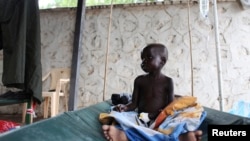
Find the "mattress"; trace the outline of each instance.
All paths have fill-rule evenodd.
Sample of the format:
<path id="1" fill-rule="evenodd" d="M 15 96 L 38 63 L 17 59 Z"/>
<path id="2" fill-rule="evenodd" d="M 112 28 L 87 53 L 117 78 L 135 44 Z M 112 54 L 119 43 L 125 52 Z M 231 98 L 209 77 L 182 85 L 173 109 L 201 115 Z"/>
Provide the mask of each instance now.
<path id="1" fill-rule="evenodd" d="M 74 111 L 66 112 L 52 118 L 51 118 L 26 125 L 18 129 L 13 130 L 0 135 L 0 141 L 106 141 L 103 135 L 102 129 L 101 128 L 101 124 L 98 119 L 100 113 L 104 112 L 108 112 L 111 104 L 111 100 L 108 100 L 91 106 Z M 202 141 L 207 141 L 207 127 L 209 124 L 224 125 L 234 125 L 232 124 L 241 125 L 246 125 L 250 124 L 250 119 L 243 117 L 235 115 L 209 108 L 204 107 L 207 113 L 207 117 L 206 118 L 201 125 L 200 128 L 203 132 Z"/>

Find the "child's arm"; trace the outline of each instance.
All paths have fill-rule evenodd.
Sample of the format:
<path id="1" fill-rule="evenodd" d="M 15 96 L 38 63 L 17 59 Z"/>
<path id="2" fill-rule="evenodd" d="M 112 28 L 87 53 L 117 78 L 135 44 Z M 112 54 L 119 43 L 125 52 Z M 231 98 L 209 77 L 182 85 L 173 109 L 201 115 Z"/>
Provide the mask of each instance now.
<path id="1" fill-rule="evenodd" d="M 128 111 L 132 111 L 136 109 L 138 105 L 139 93 L 139 88 L 138 84 L 139 80 L 139 77 L 137 77 L 134 82 L 134 89 L 132 95 L 132 101 L 129 103 L 125 105 L 121 104 L 120 104 L 115 107 L 116 111 L 123 112 Z"/>

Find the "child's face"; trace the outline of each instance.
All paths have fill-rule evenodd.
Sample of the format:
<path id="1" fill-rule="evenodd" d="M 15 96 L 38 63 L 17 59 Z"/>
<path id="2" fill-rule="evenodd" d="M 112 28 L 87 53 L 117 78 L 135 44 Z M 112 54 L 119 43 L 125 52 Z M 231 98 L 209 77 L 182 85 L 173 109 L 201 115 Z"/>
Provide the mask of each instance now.
<path id="1" fill-rule="evenodd" d="M 156 49 L 158 48 L 148 48 L 144 49 L 141 55 L 142 62 L 141 65 L 142 70 L 148 73 L 151 72 L 157 71 L 161 69 L 162 67 L 162 62 L 161 57 L 158 50 Z"/>

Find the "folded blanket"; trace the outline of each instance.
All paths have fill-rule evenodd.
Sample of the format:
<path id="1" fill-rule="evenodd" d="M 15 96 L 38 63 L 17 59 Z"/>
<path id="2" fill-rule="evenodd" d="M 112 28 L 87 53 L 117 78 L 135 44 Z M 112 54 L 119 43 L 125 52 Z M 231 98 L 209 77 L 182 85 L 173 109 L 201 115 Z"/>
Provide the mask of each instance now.
<path id="1" fill-rule="evenodd" d="M 99 119 L 102 124 L 118 123 L 116 126 L 125 132 L 127 136 L 130 141 L 148 141 L 146 140 L 154 141 L 158 141 L 162 140 L 167 141 L 178 141 L 178 136 L 183 133 L 196 130 L 200 125 L 205 118 L 206 113 L 201 105 L 197 101 L 195 97 L 188 96 L 184 96 L 179 98 L 175 100 L 169 105 L 161 112 L 153 123 L 149 126 L 141 121 L 138 116 L 138 113 L 134 111 L 124 112 L 120 112 L 112 111 L 109 113 L 100 113 Z"/>

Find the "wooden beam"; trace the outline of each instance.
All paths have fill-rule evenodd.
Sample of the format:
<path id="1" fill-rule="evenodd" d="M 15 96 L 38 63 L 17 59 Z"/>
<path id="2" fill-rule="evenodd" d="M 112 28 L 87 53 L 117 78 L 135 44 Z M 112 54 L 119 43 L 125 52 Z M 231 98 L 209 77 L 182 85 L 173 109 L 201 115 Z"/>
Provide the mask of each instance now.
<path id="1" fill-rule="evenodd" d="M 77 7 L 76 16 L 75 29 L 73 47 L 72 59 L 71 70 L 70 86 L 69 97 L 69 101 L 68 105 L 69 111 L 72 111 L 77 109 L 78 104 L 77 100 L 78 96 L 78 91 L 79 69 L 80 66 L 79 59 L 82 52 L 82 42 L 83 28 L 85 12 L 85 0 L 78 0 Z"/>

